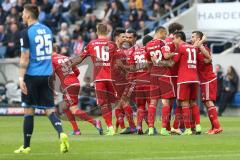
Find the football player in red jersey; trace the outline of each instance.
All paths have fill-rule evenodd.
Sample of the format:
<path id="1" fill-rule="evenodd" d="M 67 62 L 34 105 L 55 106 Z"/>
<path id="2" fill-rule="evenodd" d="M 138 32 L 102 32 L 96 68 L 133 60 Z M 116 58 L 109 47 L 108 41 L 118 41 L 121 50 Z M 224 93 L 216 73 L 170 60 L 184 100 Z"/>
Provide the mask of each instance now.
<path id="1" fill-rule="evenodd" d="M 124 133 L 126 129 L 125 126 L 124 121 L 124 117 L 125 113 L 123 107 L 120 103 L 120 100 L 124 91 L 125 87 L 128 83 L 128 81 L 126 78 L 126 73 L 124 70 L 120 69 L 117 67 L 113 67 L 111 73 L 114 80 L 115 89 L 116 89 L 118 96 L 118 103 L 116 103 L 115 113 L 116 119 L 116 129 L 115 127 L 116 133 L 120 125 L 121 131 L 120 133 Z M 118 60 L 121 60 L 123 64 L 126 64 L 127 58 L 126 52 L 127 48 L 124 48 L 124 45 L 126 41 L 125 38 L 125 29 L 123 28 L 116 28 L 113 35 L 114 39 L 115 42 L 118 48 L 117 52 L 114 56 L 112 64 L 113 62 L 114 66 L 116 64 Z"/>
<path id="2" fill-rule="evenodd" d="M 134 122 L 133 116 L 133 112 L 132 108 L 130 104 L 130 100 L 133 99 L 133 93 L 135 86 L 134 77 L 134 73 L 130 72 L 128 72 L 126 76 L 128 81 L 128 83 L 124 85 L 124 90 L 121 95 L 119 103 L 117 105 L 122 107 L 123 108 L 127 119 L 129 123 L 129 127 L 124 130 L 122 130 L 121 134 L 128 134 L 135 133 L 136 131 L 136 126 Z M 126 63 L 128 58 L 129 58 L 130 53 L 134 51 L 137 46 L 135 45 L 137 37 L 136 31 L 132 29 L 128 29 L 130 30 L 126 30 L 125 35 L 125 42 L 126 46 L 130 47 L 130 48 L 126 50 L 122 50 L 121 52 L 118 52 L 118 55 L 122 55 L 126 56 L 127 59 L 122 60 L 118 60 L 116 66 L 121 69 L 124 70 L 125 70 L 125 66 L 126 68 L 128 64 Z"/>
<path id="3" fill-rule="evenodd" d="M 198 88 L 199 84 L 197 68 L 197 64 L 204 59 L 200 58 L 200 54 L 196 48 L 195 46 L 186 43 L 186 38 L 185 33 L 181 31 L 178 31 L 174 33 L 174 37 L 173 41 L 177 48 L 177 55 L 173 57 L 173 61 L 177 63 L 178 61 L 179 63 L 178 79 L 177 84 L 177 98 L 180 102 L 182 107 L 183 118 L 186 130 L 184 131 L 183 135 L 190 135 L 192 134 L 191 125 L 191 120 L 190 107 L 194 105 L 197 98 Z M 201 133 L 201 127 L 200 125 L 196 125 L 196 132 L 200 131 Z"/>
<path id="4" fill-rule="evenodd" d="M 134 67 L 135 76 L 134 80 L 136 84 L 134 92 L 136 105 L 137 105 L 137 133 L 139 134 L 143 134 L 142 126 L 142 122 L 144 118 L 148 125 L 147 114 L 148 116 L 147 111 L 146 105 L 148 104 L 149 106 L 150 102 L 150 71 L 147 59 L 146 58 L 146 52 L 145 47 L 147 43 L 151 41 L 154 38 L 148 35 L 143 38 L 143 47 L 139 47 L 134 49 L 134 51 L 130 53 L 128 61 L 129 65 L 133 65 Z"/>
<path id="5" fill-rule="evenodd" d="M 180 31 L 184 28 L 183 27 L 181 24 L 177 23 L 173 23 L 168 26 L 168 29 L 169 35 L 165 40 L 168 47 L 169 45 L 170 53 L 175 53 L 176 49 L 175 45 L 173 42 L 174 32 L 179 31 Z M 173 124 L 173 126 L 171 129 L 171 131 L 172 133 L 181 134 L 181 130 L 178 128 L 184 128 L 184 124 L 182 118 L 182 109 L 178 101 L 176 99 L 176 103 L 177 105 L 175 111 L 175 116 Z M 177 83 L 178 71 L 179 65 L 178 63 L 171 67 L 171 80 L 173 84 L 174 87 L 175 97 L 177 93 Z M 169 59 L 171 59 L 174 54 L 169 55 L 164 58 Z M 168 131 L 170 128 L 170 122 L 167 127 Z M 172 108 L 172 105 L 171 106 Z M 171 117 L 170 118 L 171 120 Z"/>
<path id="6" fill-rule="evenodd" d="M 210 134 L 215 134 L 219 133 L 223 131 L 218 120 L 218 117 L 216 108 L 214 104 L 216 100 L 217 92 L 217 79 L 215 73 L 213 72 L 213 68 L 212 63 L 208 63 L 208 64 L 201 62 L 199 63 L 198 64 L 198 69 L 200 84 L 202 96 L 202 102 L 205 104 L 212 127 L 207 133 Z M 200 31 L 193 31 L 192 33 L 191 40 L 192 44 L 196 46 L 200 51 L 202 54 L 200 55 L 209 60 L 211 60 L 211 53 L 209 48 L 205 45 L 202 43 L 206 40 L 206 36 Z"/>
<path id="7" fill-rule="evenodd" d="M 115 103 L 117 94 L 114 87 L 113 82 L 111 75 L 111 65 L 112 59 L 117 49 L 117 47 L 115 43 L 111 41 L 109 41 L 107 36 L 108 32 L 108 30 L 107 25 L 101 23 L 97 25 L 97 31 L 98 39 L 94 40 L 93 40 L 87 45 L 82 54 L 77 57 L 71 59 L 69 63 L 70 63 L 70 67 L 81 63 L 86 57 L 90 56 L 93 62 L 94 68 L 93 75 L 94 73 L 95 87 L 97 103 L 101 108 L 102 114 L 105 121 L 107 125 L 107 134 L 105 134 L 110 136 L 115 134 L 115 132 L 114 128 L 112 124 L 112 110 L 111 103 Z"/>
<path id="8" fill-rule="evenodd" d="M 80 83 L 77 77 L 80 73 L 77 67 L 75 66 L 69 69 L 68 67 L 63 65 L 65 62 L 69 61 L 69 57 L 63 56 L 65 55 L 58 54 L 59 52 L 58 46 L 54 45 L 54 51 L 52 55 L 52 61 L 54 72 L 54 77 L 56 76 L 59 78 L 62 91 L 63 91 L 64 96 L 64 100 L 66 104 L 66 108 L 63 110 L 72 125 L 73 129 L 73 135 L 79 135 L 80 131 L 75 120 L 75 116 L 81 119 L 82 120 L 87 121 L 93 125 L 98 129 L 100 135 L 104 134 L 103 133 L 102 129 L 101 122 L 100 120 L 95 120 L 91 117 L 85 112 L 79 109 L 78 108 L 78 98 L 80 87 Z"/>
<path id="9" fill-rule="evenodd" d="M 170 67 L 159 65 L 161 62 L 167 60 L 165 57 L 169 54 L 169 47 L 165 45 L 164 41 L 167 35 L 167 32 L 165 28 L 160 26 L 155 31 L 154 37 L 152 41 L 148 42 L 146 46 L 146 54 L 148 61 L 152 62 L 151 73 L 151 80 L 150 95 L 151 99 L 150 104 L 148 108 L 148 115 L 149 135 L 153 135 L 154 133 L 154 125 L 157 103 L 158 103 L 158 99 L 161 98 L 162 100 L 163 105 L 162 110 L 162 125 L 161 134 L 167 136 L 171 134 L 166 129 L 170 121 L 169 116 L 170 118 L 170 106 L 172 103 L 174 96 L 175 98 L 173 85 L 171 81 L 171 72 Z"/>

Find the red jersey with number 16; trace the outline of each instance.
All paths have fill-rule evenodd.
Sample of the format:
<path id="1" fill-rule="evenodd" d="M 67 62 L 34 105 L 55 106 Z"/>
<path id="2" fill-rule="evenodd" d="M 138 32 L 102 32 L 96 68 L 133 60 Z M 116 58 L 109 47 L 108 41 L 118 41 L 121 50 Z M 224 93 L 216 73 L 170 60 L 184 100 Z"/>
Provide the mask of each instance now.
<path id="1" fill-rule="evenodd" d="M 180 44 L 179 45 L 177 51 L 178 54 L 173 57 L 173 59 L 175 62 L 179 62 L 178 80 L 178 84 L 185 83 L 199 83 L 198 75 L 197 66 L 198 61 L 202 60 L 198 51 L 194 46 L 186 43 L 182 43 Z"/>
<path id="2" fill-rule="evenodd" d="M 84 50 L 81 56 L 83 58 L 87 58 L 85 57 L 90 56 L 92 60 L 94 66 L 94 70 L 93 75 L 95 81 L 112 81 L 111 74 L 111 67 L 112 59 L 117 48 L 116 44 L 114 42 L 107 40 L 109 39 L 105 39 L 101 38 L 103 39 L 97 39 L 90 42 L 89 43 Z"/>
<path id="3" fill-rule="evenodd" d="M 78 78 L 77 78 L 80 73 L 77 67 L 75 66 L 71 68 L 70 69 L 66 63 L 70 62 L 69 61 L 69 57 L 67 57 L 63 55 L 57 54 L 53 54 L 52 57 L 52 61 L 53 67 L 55 74 L 59 77 L 61 84 L 62 88 L 65 89 L 66 87 L 75 83 L 78 83 L 79 85 L 79 81 Z"/>

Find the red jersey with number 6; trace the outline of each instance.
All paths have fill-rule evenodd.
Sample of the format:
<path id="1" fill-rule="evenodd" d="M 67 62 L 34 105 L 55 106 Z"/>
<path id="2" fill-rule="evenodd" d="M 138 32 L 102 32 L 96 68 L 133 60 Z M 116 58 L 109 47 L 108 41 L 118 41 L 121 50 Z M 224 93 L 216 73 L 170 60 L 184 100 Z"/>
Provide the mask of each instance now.
<path id="1" fill-rule="evenodd" d="M 52 61 L 53 67 L 55 74 L 59 77 L 61 84 L 62 88 L 64 89 L 70 85 L 75 84 L 73 83 L 78 83 L 79 85 L 79 81 L 78 78 L 77 78 L 80 73 L 77 67 L 75 66 L 71 68 L 70 69 L 66 63 L 70 62 L 69 61 L 69 57 L 67 57 L 63 55 L 57 54 L 53 54 L 52 57 Z"/>
<path id="2" fill-rule="evenodd" d="M 115 43 L 107 39 L 101 38 L 103 39 L 97 39 L 90 42 L 89 43 L 85 48 L 81 56 L 83 58 L 87 58 L 85 57 L 90 56 L 92 60 L 94 66 L 94 70 L 93 75 L 95 81 L 112 81 L 111 74 L 111 65 L 113 56 L 117 49 L 117 47 Z"/>
<path id="3" fill-rule="evenodd" d="M 179 62 L 178 80 L 178 84 L 185 83 L 199 83 L 197 67 L 197 63 L 202 60 L 198 51 L 194 46 L 186 43 L 180 43 L 177 50 L 178 55 L 177 53 L 173 58 L 173 59 L 175 62 Z"/>
<path id="4" fill-rule="evenodd" d="M 145 47 L 135 46 L 131 51 L 129 54 L 128 62 L 130 65 L 134 65 L 136 67 L 137 71 L 133 72 L 135 81 L 144 82 L 150 82 L 150 73 L 149 75 L 147 60 L 145 54 L 146 56 L 146 52 Z"/>

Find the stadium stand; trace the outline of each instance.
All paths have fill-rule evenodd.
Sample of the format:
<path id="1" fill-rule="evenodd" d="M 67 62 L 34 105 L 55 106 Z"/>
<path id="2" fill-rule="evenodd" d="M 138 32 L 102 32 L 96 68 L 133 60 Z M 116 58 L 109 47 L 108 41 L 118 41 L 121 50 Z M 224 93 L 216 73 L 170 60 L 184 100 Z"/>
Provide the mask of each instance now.
<path id="1" fill-rule="evenodd" d="M 166 26 L 173 22 L 183 22 L 188 38 L 193 28 L 196 28 L 197 22 L 191 19 L 196 19 L 195 16 L 197 11 L 196 7 L 196 3 L 210 3 L 215 2 L 219 3 L 224 2 L 240 2 L 235 0 L 163 0 L 104 0 L 78 0 L 42 0 L 38 1 L 32 0 L 0 0 L 0 59 L 0 82 L 4 84 L 12 79 L 17 84 L 17 70 L 19 51 L 17 45 L 19 45 L 16 37 L 18 36 L 20 30 L 24 28 L 24 26 L 21 22 L 21 12 L 23 9 L 23 5 L 27 2 L 38 4 L 41 12 L 39 18 L 41 22 L 51 27 L 56 36 L 56 41 L 62 48 L 62 52 L 68 55 L 73 56 L 80 54 L 86 44 L 91 40 L 96 38 L 96 24 L 101 21 L 107 23 L 111 32 L 115 28 L 121 26 L 126 28 L 133 28 L 138 30 L 139 38 L 147 34 L 154 29 L 155 26 L 163 25 Z M 222 63 L 222 66 L 228 66 L 232 64 L 232 60 L 224 61 L 226 59 L 225 54 L 231 59 L 237 60 L 237 54 L 231 55 L 234 53 L 240 53 L 239 46 L 240 35 L 239 31 L 219 30 L 204 30 L 202 31 L 208 35 L 208 43 L 213 53 L 219 53 L 214 58 L 214 64 Z M 84 70 L 91 70 L 91 66 L 83 65 L 84 71 L 80 78 L 82 84 L 84 84 L 83 77 L 92 75 Z M 240 107 L 239 95 L 237 93 L 233 103 Z M 234 64 L 236 69 L 240 67 L 237 62 Z M 193 23 L 186 23 L 186 19 L 191 21 Z M 192 14 L 192 18 L 188 16 Z M 11 69 L 11 73 L 7 72 Z"/>

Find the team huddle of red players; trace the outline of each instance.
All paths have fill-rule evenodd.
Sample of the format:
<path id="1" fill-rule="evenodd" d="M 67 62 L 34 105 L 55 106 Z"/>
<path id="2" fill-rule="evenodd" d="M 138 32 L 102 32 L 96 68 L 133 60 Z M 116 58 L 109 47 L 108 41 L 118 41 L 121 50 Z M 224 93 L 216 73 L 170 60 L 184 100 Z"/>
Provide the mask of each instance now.
<path id="1" fill-rule="evenodd" d="M 137 36 L 136 32 L 131 29 L 125 30 L 118 27 L 113 34 L 114 42 L 108 40 L 108 27 L 104 24 L 98 24 L 97 29 L 98 39 L 91 41 L 86 47 L 81 55 L 74 58 L 70 58 L 57 54 L 53 54 L 53 64 L 56 74 L 60 79 L 67 107 L 64 111 L 72 124 L 76 132 L 78 129 L 75 120 L 76 116 L 93 124 L 98 130 L 100 134 L 103 134 L 101 123 L 99 120 L 95 120 L 83 111 L 77 108 L 77 98 L 80 86 L 77 77 L 79 72 L 75 66 L 81 63 L 87 56 L 91 57 L 94 67 L 93 71 L 97 104 L 101 109 L 103 118 L 107 126 L 106 135 L 113 135 L 117 133 L 119 126 L 121 129 L 120 134 L 130 134 L 134 133 L 143 134 L 142 125 L 144 119 L 148 126 L 147 134 L 152 135 L 156 134 L 156 130 L 154 126 L 156 111 L 160 98 L 162 103 L 161 120 L 161 129 L 160 134 L 166 136 L 171 135 L 171 133 L 184 135 L 199 134 L 202 132 L 200 124 L 200 115 L 199 108 L 196 101 L 199 85 L 201 89 L 202 100 L 207 109 L 212 128 L 205 133 L 210 134 L 216 134 L 223 131 L 218 121 L 217 112 L 214 102 L 216 100 L 217 84 L 216 77 L 212 68 L 211 52 L 204 44 L 206 37 L 202 32 L 198 31 L 192 32 L 191 43 L 187 43 L 185 34 L 182 30 L 183 26 L 177 23 L 173 23 L 168 28 L 169 35 L 167 37 L 167 29 L 163 27 L 157 27 L 153 36 L 145 36 L 143 39 L 143 45 L 136 44 Z M 135 102 L 137 109 L 137 124 L 135 124 L 131 102 Z M 176 105 L 174 122 L 171 128 L 171 113 L 174 105 Z M 115 127 L 112 122 L 112 103 L 114 105 L 116 120 Z M 125 128 L 124 120 L 125 116 L 130 126 Z"/>

